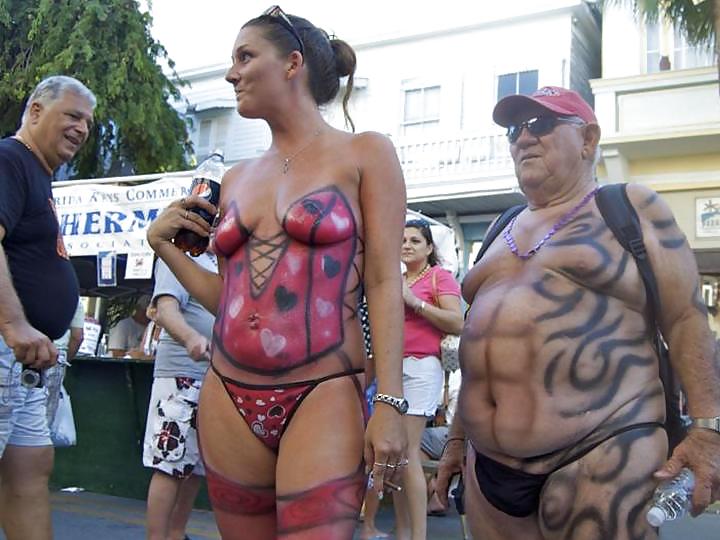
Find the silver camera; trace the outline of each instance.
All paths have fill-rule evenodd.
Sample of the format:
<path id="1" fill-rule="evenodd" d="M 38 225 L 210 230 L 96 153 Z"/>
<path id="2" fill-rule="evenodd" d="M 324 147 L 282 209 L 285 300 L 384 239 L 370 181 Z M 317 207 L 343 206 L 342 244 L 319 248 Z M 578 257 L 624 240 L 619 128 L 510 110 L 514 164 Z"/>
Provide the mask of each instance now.
<path id="1" fill-rule="evenodd" d="M 20 381 L 22 385 L 26 388 L 35 388 L 43 386 L 43 379 L 41 371 L 30 367 L 25 367 L 21 372 L 20 377 Z"/>

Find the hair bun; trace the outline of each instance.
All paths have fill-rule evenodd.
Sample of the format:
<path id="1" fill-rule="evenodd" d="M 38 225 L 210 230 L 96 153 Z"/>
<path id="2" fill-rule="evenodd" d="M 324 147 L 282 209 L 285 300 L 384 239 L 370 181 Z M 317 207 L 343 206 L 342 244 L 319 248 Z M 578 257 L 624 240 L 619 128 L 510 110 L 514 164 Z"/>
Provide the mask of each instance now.
<path id="1" fill-rule="evenodd" d="M 330 44 L 333 50 L 335 58 L 335 63 L 336 71 L 340 77 L 344 77 L 354 74 L 356 66 L 356 56 L 354 51 L 350 45 L 343 40 L 332 38 L 330 40 Z"/>

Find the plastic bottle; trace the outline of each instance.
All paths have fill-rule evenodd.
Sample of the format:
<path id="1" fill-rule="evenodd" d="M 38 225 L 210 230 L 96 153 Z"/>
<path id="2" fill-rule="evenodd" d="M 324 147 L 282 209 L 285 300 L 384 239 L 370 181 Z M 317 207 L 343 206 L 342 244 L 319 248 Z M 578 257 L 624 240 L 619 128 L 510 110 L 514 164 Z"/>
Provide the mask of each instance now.
<path id="1" fill-rule="evenodd" d="M 97 354 L 98 357 L 103 357 L 107 356 L 108 352 L 108 338 L 107 334 L 103 334 L 98 347 Z"/>
<path id="2" fill-rule="evenodd" d="M 220 182 L 225 171 L 223 151 L 217 149 L 205 160 L 196 169 L 191 186 L 191 194 L 202 197 L 212 204 L 217 206 L 220 194 Z M 206 250 L 209 242 L 209 237 L 203 237 L 192 231 L 185 229 L 180 229 L 174 239 L 175 245 L 183 251 L 189 252 L 193 256 L 198 256 Z M 200 208 L 193 208 L 189 210 L 199 215 L 211 225 L 215 216 Z"/>
<path id="3" fill-rule="evenodd" d="M 649 524 L 655 527 L 659 527 L 666 521 L 674 520 L 683 517 L 688 511 L 690 507 L 693 488 L 695 483 L 695 479 L 691 470 L 683 468 L 679 474 L 673 478 L 659 485 L 654 492 L 651 508 L 647 512 L 646 518 Z"/>

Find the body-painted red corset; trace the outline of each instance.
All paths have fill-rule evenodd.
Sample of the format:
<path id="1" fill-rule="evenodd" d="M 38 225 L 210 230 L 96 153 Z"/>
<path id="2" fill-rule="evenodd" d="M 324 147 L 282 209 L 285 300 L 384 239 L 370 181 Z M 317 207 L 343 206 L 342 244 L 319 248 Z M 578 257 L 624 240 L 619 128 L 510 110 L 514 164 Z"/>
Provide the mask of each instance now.
<path id="1" fill-rule="evenodd" d="M 215 251 L 226 258 L 223 292 L 214 329 L 214 344 L 228 361 L 237 367 L 258 373 L 278 374 L 310 362 L 337 347 L 343 342 L 343 307 L 348 279 L 356 252 L 357 233 L 355 219 L 348 202 L 338 189 L 330 187 L 308 194 L 290 206 L 283 220 L 283 230 L 271 238 L 259 239 L 244 227 L 233 204 L 217 228 L 214 241 Z"/>

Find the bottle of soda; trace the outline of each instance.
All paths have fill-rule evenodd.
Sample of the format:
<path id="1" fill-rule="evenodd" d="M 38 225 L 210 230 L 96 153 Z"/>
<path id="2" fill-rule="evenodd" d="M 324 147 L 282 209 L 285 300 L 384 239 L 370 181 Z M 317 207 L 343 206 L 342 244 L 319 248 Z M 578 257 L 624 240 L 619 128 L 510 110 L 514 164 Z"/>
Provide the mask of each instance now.
<path id="1" fill-rule="evenodd" d="M 653 496 L 651 508 L 648 511 L 646 516 L 648 523 L 654 527 L 659 527 L 666 521 L 674 520 L 683 517 L 688 511 L 690 507 L 692 493 L 694 486 L 694 476 L 691 470 L 687 468 L 683 468 L 679 474 L 671 479 L 660 484 L 655 491 Z"/>
<path id="2" fill-rule="evenodd" d="M 210 156 L 199 165 L 195 172 L 191 186 L 191 194 L 202 197 L 217 207 L 219 200 L 221 179 L 225 171 L 223 151 L 215 150 Z M 210 238 L 201 236 L 194 232 L 187 229 L 180 229 L 174 238 L 174 244 L 183 251 L 189 252 L 193 256 L 197 256 L 206 251 Z M 212 224 L 215 216 L 209 214 L 206 210 L 199 208 L 193 208 L 189 211 L 198 214 L 210 224 Z"/>

